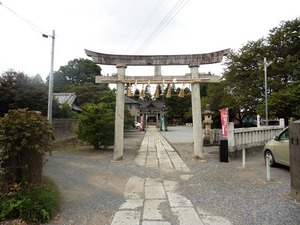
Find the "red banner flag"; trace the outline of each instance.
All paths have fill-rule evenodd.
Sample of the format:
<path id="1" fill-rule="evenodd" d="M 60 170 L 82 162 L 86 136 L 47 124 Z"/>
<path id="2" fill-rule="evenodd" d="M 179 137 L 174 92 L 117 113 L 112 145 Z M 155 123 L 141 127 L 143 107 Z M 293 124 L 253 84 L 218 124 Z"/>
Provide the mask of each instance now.
<path id="1" fill-rule="evenodd" d="M 228 112 L 228 108 L 223 109 L 219 110 L 220 111 L 220 115 L 222 128 L 222 135 L 225 137 L 229 136 L 228 135 L 228 129 L 229 119 Z"/>

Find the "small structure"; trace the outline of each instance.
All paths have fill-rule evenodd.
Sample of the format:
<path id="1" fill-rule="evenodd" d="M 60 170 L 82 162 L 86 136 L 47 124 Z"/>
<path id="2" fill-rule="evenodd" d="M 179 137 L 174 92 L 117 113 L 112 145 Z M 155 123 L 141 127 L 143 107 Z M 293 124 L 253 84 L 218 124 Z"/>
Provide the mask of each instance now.
<path id="1" fill-rule="evenodd" d="M 165 102 L 163 101 L 153 100 L 155 101 L 140 101 L 141 104 L 140 109 L 140 120 L 145 122 L 142 123 L 144 128 L 148 125 L 155 125 L 159 128 L 164 131 L 166 130 L 165 118 L 166 110 L 167 112 L 167 107 L 165 106 Z"/>
<path id="2" fill-rule="evenodd" d="M 137 122 L 139 121 L 140 111 L 140 109 L 141 103 L 129 97 L 125 96 L 125 106 L 129 111 L 131 115 L 135 117 L 135 120 L 133 121 Z"/>
<path id="3" fill-rule="evenodd" d="M 167 108 L 164 101 L 158 101 L 154 100 L 156 101 L 141 101 L 140 112 L 140 114 L 142 117 L 143 115 L 146 120 L 144 121 L 148 124 L 152 124 L 153 125 L 160 121 L 161 116 L 165 114 L 167 109 Z"/>
<path id="4" fill-rule="evenodd" d="M 204 117 L 203 123 L 205 126 L 204 139 L 204 143 L 210 143 L 211 124 L 213 123 L 212 116 L 214 112 L 211 109 L 211 108 L 209 104 L 207 104 L 205 109 L 203 113 Z"/>
<path id="5" fill-rule="evenodd" d="M 74 93 L 53 93 L 53 99 L 55 99 L 61 104 L 68 104 L 71 108 L 73 110 L 78 112 L 82 112 L 82 110 L 79 106 L 78 102 L 76 98 L 76 94 Z"/>

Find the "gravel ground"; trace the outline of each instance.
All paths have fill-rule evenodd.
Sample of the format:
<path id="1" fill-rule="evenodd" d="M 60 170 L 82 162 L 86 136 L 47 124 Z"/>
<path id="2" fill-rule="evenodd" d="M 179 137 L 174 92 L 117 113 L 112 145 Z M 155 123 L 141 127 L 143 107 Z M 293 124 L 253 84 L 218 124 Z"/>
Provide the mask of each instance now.
<path id="1" fill-rule="evenodd" d="M 261 153 L 247 157 L 245 169 L 242 167 L 242 163 L 240 159 L 233 160 L 228 163 L 220 163 L 218 159 L 219 155 L 214 152 L 209 153 L 209 148 L 206 149 L 205 154 L 206 162 L 202 163 L 196 162 L 191 159 L 191 153 L 186 152 L 188 148 L 191 151 L 190 145 L 185 146 L 181 145 L 174 145 L 192 172 L 193 176 L 189 181 L 182 183 L 182 191 L 187 198 L 191 200 L 193 204 L 199 207 L 203 210 L 212 214 L 222 216 L 230 220 L 234 224 L 238 225 L 242 224 L 246 225 L 277 224 L 291 224 L 296 225 L 300 224 L 300 204 L 290 198 L 290 177 L 289 168 L 283 167 L 271 168 L 271 181 L 266 181 L 266 171 L 263 159 L 263 154 Z"/>
<path id="2" fill-rule="evenodd" d="M 235 225 L 248 224 L 287 224 L 296 225 L 300 224 L 300 204 L 290 198 L 290 176 L 289 169 L 285 167 L 271 168 L 271 182 L 267 182 L 262 153 L 252 155 L 246 159 L 246 167 L 242 168 L 241 159 L 232 160 L 228 163 L 220 163 L 217 148 L 205 147 L 204 152 L 206 162 L 194 161 L 192 157 L 193 153 L 193 143 L 172 143 L 173 147 L 176 149 L 190 169 L 193 176 L 187 181 L 181 181 L 177 173 L 166 173 L 158 170 L 138 166 L 133 163 L 143 137 L 143 132 L 132 131 L 125 133 L 124 146 L 124 160 L 120 162 L 112 162 L 113 151 L 96 152 L 91 150 L 76 152 L 54 152 L 44 168 L 44 172 L 55 180 L 61 189 L 62 197 L 62 206 L 59 214 L 51 224 L 79 224 L 96 225 L 109 224 L 113 215 L 125 200 L 123 194 L 127 179 L 133 175 L 152 178 L 163 178 L 180 181 L 179 192 L 190 200 L 199 211 L 225 217 Z M 172 128 L 167 134 L 172 135 Z"/>

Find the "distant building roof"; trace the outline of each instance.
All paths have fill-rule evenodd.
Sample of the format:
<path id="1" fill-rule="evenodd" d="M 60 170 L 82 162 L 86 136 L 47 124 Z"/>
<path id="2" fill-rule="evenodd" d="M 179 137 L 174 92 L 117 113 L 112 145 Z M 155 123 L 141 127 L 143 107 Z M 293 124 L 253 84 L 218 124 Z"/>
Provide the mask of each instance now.
<path id="1" fill-rule="evenodd" d="M 74 93 L 53 93 L 53 98 L 57 100 L 60 104 L 64 104 L 67 103 L 72 109 L 76 111 L 80 111 L 81 113 L 82 109 L 79 106 L 77 101 L 76 98 L 76 94 Z"/>
<path id="2" fill-rule="evenodd" d="M 154 100 L 156 101 L 142 101 L 140 102 L 141 104 L 140 108 L 142 109 L 145 108 L 151 108 L 149 107 L 153 108 L 164 109 L 166 108 L 165 103 L 164 101 L 160 101 Z"/>
<path id="3" fill-rule="evenodd" d="M 125 96 L 125 104 L 136 104 L 141 105 L 141 103 L 129 97 Z"/>

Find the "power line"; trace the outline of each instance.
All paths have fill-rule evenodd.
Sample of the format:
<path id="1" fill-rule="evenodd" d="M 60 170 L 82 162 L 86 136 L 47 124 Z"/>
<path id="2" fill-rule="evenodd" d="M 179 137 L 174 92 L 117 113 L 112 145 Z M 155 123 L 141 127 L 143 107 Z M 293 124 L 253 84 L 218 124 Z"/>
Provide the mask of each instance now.
<path id="1" fill-rule="evenodd" d="M 136 53 L 140 53 L 155 39 L 158 35 L 172 20 L 187 3 L 190 0 L 187 0 L 184 4 L 184 0 L 178 0 L 177 2 L 169 12 L 160 23 L 149 36 L 143 43 L 139 48 Z M 181 7 L 178 11 L 178 9 L 181 5 Z M 176 11 L 177 9 L 177 13 Z"/>
<path id="2" fill-rule="evenodd" d="M 158 35 L 173 19 L 182 9 L 189 1 L 190 0 L 184 1 L 186 0 L 178 0 L 177 2 L 168 13 L 164 18 L 159 24 L 148 37 L 137 50 L 136 53 L 137 54 L 141 53 Z"/>
<path id="3" fill-rule="evenodd" d="M 50 36 L 52 35 L 48 34 L 50 33 L 44 32 L 45 31 L 33 23 L 29 20 L 19 14 L 5 5 L 1 2 L 0 1 L 0 5 L 2 5 L 4 7 L 16 16 L 21 20 L 29 25 L 32 29 L 34 31 L 43 35 L 43 37 Z"/>
<path id="4" fill-rule="evenodd" d="M 131 48 L 134 43 L 135 45 L 135 43 L 137 39 L 144 30 L 149 23 L 152 19 L 162 4 L 165 0 L 159 0 L 149 15 L 145 22 L 135 36 L 133 40 L 127 49 L 126 52 Z"/>

